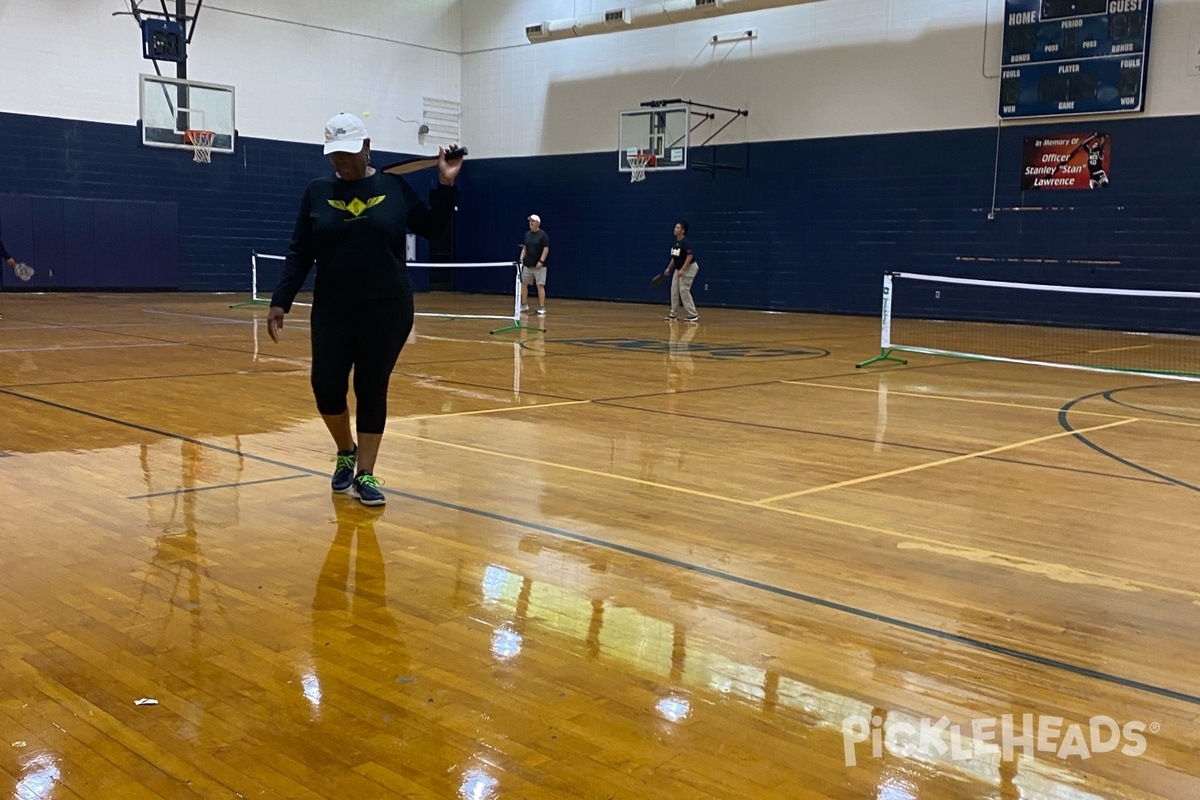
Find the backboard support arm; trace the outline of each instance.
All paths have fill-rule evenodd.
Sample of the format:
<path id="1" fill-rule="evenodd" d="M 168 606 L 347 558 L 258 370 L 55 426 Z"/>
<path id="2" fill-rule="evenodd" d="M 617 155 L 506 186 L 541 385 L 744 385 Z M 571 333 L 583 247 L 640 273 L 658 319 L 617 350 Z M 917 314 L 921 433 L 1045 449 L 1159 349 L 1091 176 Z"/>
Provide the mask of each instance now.
<path id="1" fill-rule="evenodd" d="M 646 101 L 639 104 L 643 107 L 654 108 L 675 105 L 686 105 L 692 109 L 706 109 L 707 111 L 691 111 L 701 119 L 688 131 L 688 137 L 702 125 L 708 122 L 716 122 L 717 116 L 714 112 L 722 112 L 730 115 L 726 121 L 702 142 L 693 147 L 706 147 L 735 121 L 749 116 L 749 109 L 732 108 L 703 103 L 686 98 L 672 98 Z M 715 149 L 714 147 L 714 161 L 706 162 L 691 161 L 690 167 L 707 170 L 714 175 L 718 170 L 749 171 L 749 153 L 747 143 L 745 165 L 723 164 L 715 162 Z M 680 136 L 671 146 L 677 146 L 684 138 Z"/>

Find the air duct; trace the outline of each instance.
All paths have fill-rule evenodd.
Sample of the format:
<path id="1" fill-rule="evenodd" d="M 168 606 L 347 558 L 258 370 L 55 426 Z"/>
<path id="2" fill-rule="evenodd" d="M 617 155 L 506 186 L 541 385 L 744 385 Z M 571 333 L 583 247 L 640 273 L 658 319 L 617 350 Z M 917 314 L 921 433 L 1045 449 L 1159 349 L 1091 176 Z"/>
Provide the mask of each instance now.
<path id="1" fill-rule="evenodd" d="M 526 37 L 533 43 L 665 25 L 761 10 L 805 4 L 820 0 L 668 0 L 631 8 L 614 9 L 604 12 L 532 24 L 526 27 Z"/>

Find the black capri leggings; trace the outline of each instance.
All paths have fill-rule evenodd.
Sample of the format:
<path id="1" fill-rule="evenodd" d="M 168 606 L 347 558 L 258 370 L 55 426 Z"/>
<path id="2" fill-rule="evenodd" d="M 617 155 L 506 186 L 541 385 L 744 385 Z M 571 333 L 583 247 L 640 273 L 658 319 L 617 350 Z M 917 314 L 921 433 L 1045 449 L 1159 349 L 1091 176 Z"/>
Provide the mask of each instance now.
<path id="1" fill-rule="evenodd" d="M 338 415 L 346 412 L 349 375 L 353 367 L 356 404 L 356 428 L 359 433 L 383 433 L 387 415 L 387 397 L 390 375 L 413 326 L 414 310 L 412 297 L 315 303 L 311 315 L 312 368 L 311 382 L 319 412 L 323 415 Z"/>

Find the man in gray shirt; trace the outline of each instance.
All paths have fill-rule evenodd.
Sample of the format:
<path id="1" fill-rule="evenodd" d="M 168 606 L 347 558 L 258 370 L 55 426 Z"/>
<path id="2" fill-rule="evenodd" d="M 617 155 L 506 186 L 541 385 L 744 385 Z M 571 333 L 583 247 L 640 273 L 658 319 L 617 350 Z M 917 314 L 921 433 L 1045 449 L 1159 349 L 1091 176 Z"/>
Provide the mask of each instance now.
<path id="1" fill-rule="evenodd" d="M 545 294 L 546 271 L 545 263 L 549 253 L 549 241 L 547 233 L 541 229 L 541 218 L 534 213 L 528 217 L 529 230 L 525 234 L 520 256 L 521 272 L 521 311 L 528 311 L 528 285 L 536 282 L 539 303 L 538 314 L 545 315 Z"/>

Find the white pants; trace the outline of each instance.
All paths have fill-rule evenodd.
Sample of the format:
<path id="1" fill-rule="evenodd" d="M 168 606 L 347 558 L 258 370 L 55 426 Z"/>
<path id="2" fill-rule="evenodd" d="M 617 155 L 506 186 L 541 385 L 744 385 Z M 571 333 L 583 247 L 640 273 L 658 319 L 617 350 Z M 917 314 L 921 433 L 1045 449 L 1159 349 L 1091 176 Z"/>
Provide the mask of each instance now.
<path id="1" fill-rule="evenodd" d="M 671 315 L 677 314 L 678 308 L 682 302 L 685 315 L 689 317 L 697 316 L 697 310 L 691 292 L 691 288 L 698 271 L 698 264 L 693 263 L 685 271 L 674 270 L 671 285 Z"/>

